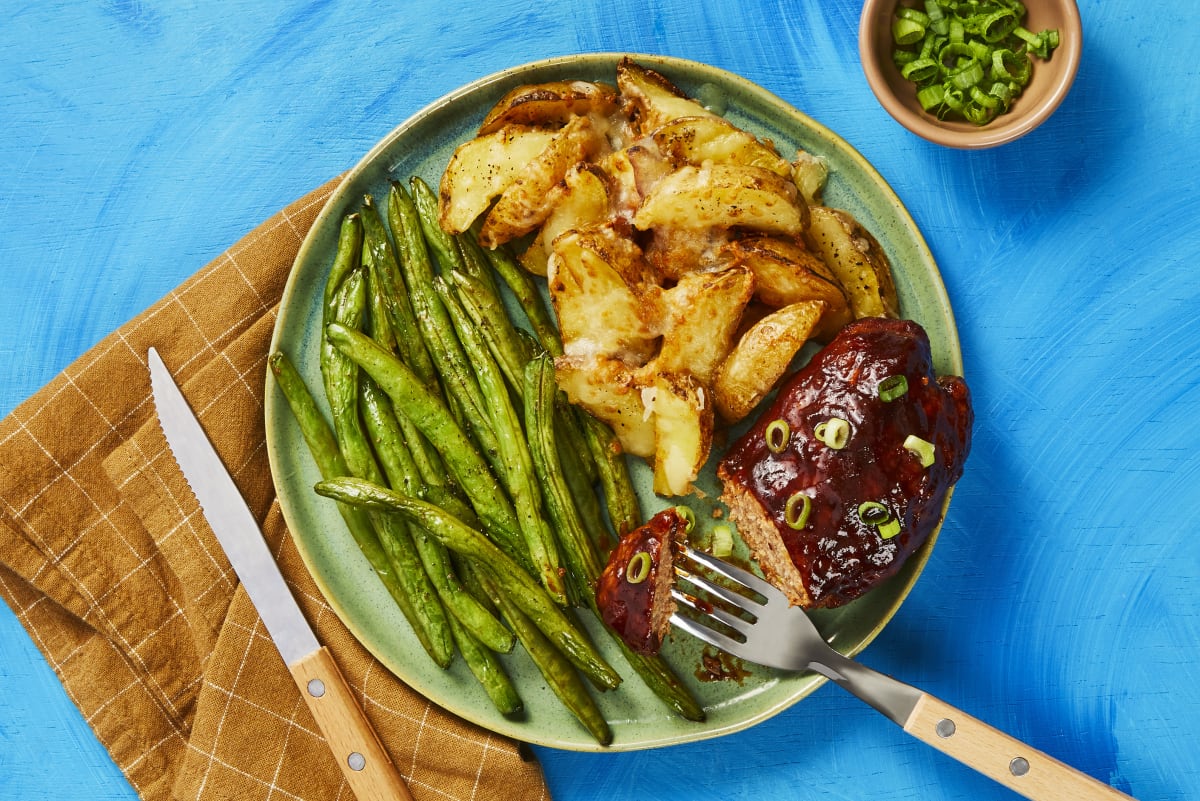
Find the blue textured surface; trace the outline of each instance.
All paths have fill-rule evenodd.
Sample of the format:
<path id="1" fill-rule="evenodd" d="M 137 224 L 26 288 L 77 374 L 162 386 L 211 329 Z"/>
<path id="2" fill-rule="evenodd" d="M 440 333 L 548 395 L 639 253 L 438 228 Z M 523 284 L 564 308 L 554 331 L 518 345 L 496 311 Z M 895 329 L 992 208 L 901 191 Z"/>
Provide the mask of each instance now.
<path id="1" fill-rule="evenodd" d="M 955 309 L 977 410 L 976 445 L 938 546 L 910 600 L 863 658 L 1142 799 L 1200 798 L 1200 670 L 1200 541 L 1193 526 L 1200 499 L 1200 333 L 1194 325 L 1200 257 L 1200 80 L 1193 46 L 1179 33 L 1195 29 L 1193 4 L 1184 0 L 1083 0 L 1083 61 L 1072 93 L 1047 125 L 1015 144 L 983 152 L 949 151 L 914 138 L 889 119 L 870 94 L 858 65 L 855 37 L 859 4 L 848 0 L 662 1 L 654 12 L 631 0 L 579 0 L 571 5 L 507 0 L 484 3 L 414 0 L 380 9 L 358 2 L 9 3 L 0 30 L 0 238 L 5 286 L 0 295 L 0 413 L 6 413 L 103 336 L 152 303 L 276 209 L 350 165 L 398 122 L 440 95 L 481 75 L 546 56 L 588 51 L 656 52 L 715 64 L 763 85 L 836 131 L 872 161 L 909 207 L 936 255 Z M 835 688 L 826 687 L 786 713 L 752 730 L 718 741 L 642 753 L 586 755 L 539 750 L 556 799 L 1001 799 L 1013 796 L 914 740 Z M 120 800 L 135 798 L 8 609 L 0 605 L 0 799 Z"/>

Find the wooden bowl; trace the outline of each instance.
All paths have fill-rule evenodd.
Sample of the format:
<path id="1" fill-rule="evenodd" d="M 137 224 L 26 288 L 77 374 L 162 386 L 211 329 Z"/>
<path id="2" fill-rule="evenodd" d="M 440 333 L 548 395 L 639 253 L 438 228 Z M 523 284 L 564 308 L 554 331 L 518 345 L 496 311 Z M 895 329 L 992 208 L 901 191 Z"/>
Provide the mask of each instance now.
<path id="1" fill-rule="evenodd" d="M 1047 119 L 1065 98 L 1075 77 L 1081 56 L 1083 35 L 1078 8 L 1074 0 L 1025 0 L 1027 12 L 1022 26 L 1035 33 L 1050 28 L 1060 31 L 1060 44 L 1046 60 L 1034 58 L 1031 79 L 1009 109 L 982 126 L 960 120 L 944 120 L 922 109 L 913 83 L 903 78 L 893 60 L 895 45 L 892 35 L 893 14 L 901 0 L 865 0 L 860 20 L 859 49 L 863 69 L 871 89 L 888 113 L 910 131 L 930 141 L 953 148 L 976 149 L 992 147 L 1012 141 L 1028 133 Z"/>

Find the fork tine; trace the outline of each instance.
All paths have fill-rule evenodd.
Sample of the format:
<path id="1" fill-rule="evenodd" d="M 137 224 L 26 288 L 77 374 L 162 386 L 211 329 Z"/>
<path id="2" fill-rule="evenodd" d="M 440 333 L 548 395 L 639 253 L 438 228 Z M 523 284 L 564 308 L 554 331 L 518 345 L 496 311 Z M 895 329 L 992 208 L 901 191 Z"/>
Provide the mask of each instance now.
<path id="1" fill-rule="evenodd" d="M 746 637 L 750 635 L 754 621 L 750 621 L 732 614 L 717 606 L 709 604 L 705 604 L 698 599 L 676 588 L 672 588 L 671 593 L 675 600 L 701 615 L 715 619 Z"/>
<path id="2" fill-rule="evenodd" d="M 708 627 L 690 618 L 683 616 L 677 612 L 671 616 L 672 625 L 685 631 L 700 640 L 736 656 L 744 650 L 744 643 Z"/>
<path id="3" fill-rule="evenodd" d="M 715 583 L 703 576 L 688 570 L 676 563 L 675 570 L 677 576 L 709 594 L 735 607 L 752 612 L 761 605 L 755 600 Z"/>
<path id="4" fill-rule="evenodd" d="M 692 561 L 768 599 L 781 595 L 780 591 L 764 580 L 750 572 L 703 552 L 697 551 L 683 544 L 681 548 L 682 554 Z"/>

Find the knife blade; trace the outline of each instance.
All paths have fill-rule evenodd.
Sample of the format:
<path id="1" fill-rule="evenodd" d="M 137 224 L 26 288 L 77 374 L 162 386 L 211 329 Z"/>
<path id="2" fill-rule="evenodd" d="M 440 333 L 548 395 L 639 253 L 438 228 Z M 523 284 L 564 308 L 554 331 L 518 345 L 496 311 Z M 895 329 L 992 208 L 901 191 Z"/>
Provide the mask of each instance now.
<path id="1" fill-rule="evenodd" d="M 155 348 L 150 348 L 147 355 L 154 406 L 171 452 L 198 501 L 204 517 L 215 534 L 287 666 L 358 801 L 413 800 L 410 793 L 357 702 L 329 650 L 321 645 L 290 591 L 251 512 L 200 423 Z"/>

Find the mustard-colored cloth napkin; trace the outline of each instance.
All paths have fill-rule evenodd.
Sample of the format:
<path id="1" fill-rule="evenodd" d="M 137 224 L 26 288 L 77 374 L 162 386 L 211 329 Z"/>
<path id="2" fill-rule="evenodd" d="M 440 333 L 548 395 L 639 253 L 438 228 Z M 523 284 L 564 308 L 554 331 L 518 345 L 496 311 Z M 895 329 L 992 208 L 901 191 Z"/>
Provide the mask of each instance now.
<path id="1" fill-rule="evenodd" d="M 143 799 L 351 799 L 352 795 L 286 669 L 167 450 L 149 398 L 146 349 L 154 345 L 173 372 L 245 496 L 319 640 L 328 645 L 416 799 L 549 799 L 540 769 L 520 745 L 457 719 L 402 684 L 355 640 L 328 606 L 302 563 L 279 511 L 267 461 L 262 407 L 268 346 L 283 287 L 300 243 L 336 183 L 336 179 L 280 211 L 157 304 L 106 338 L 0 423 L 0 591 L 117 764 Z"/>

